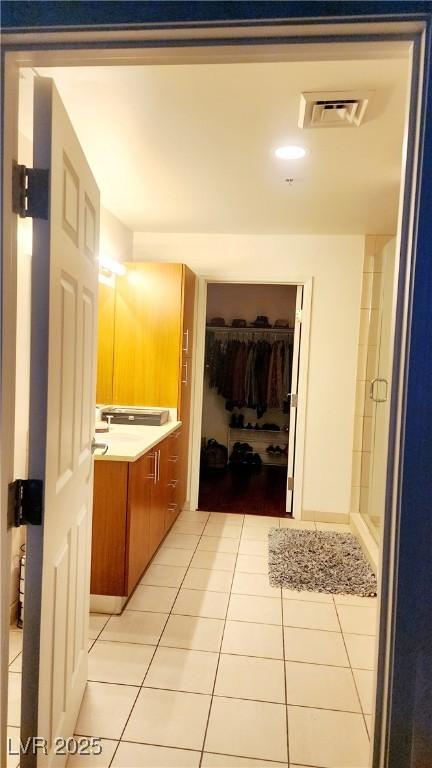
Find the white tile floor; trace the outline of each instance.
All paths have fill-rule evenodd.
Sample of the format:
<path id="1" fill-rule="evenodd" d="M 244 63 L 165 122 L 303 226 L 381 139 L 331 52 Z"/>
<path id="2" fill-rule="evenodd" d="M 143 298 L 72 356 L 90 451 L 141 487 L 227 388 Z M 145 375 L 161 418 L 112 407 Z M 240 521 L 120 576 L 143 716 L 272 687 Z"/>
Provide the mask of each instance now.
<path id="1" fill-rule="evenodd" d="M 77 725 L 76 734 L 103 737 L 103 754 L 97 758 L 70 758 L 68 765 L 74 768 L 137 768 L 176 767 L 233 768 L 274 766 L 289 768 L 366 768 L 369 763 L 369 734 L 371 719 L 376 610 L 375 600 L 304 592 L 299 593 L 268 586 L 267 528 L 279 525 L 279 519 L 217 513 L 182 513 L 121 617 L 91 616 L 90 629 L 89 680 Z M 10 735 L 16 739 L 19 707 L 20 633 L 12 632 L 11 677 Z M 281 524 L 302 527 L 284 520 Z M 303 526 L 313 530 L 314 522 Z"/>

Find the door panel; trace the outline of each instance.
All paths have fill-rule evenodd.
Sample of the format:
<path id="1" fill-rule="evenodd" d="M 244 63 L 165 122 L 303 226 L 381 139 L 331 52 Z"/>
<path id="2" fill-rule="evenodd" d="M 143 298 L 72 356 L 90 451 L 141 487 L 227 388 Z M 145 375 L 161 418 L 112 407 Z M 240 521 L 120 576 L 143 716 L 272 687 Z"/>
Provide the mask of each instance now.
<path id="1" fill-rule="evenodd" d="M 94 505 L 91 568 L 91 594 L 123 596 L 126 594 L 125 577 L 126 542 L 127 529 L 126 513 L 128 494 L 128 463 L 115 461 L 97 461 L 95 465 L 94 478 Z"/>
<path id="2" fill-rule="evenodd" d="M 119 404 L 150 406 L 176 407 L 178 394 L 177 387 L 180 356 L 182 284 L 182 264 L 127 263 L 127 275 L 116 278 L 113 393 L 113 402 Z"/>
<path id="3" fill-rule="evenodd" d="M 27 550 L 28 578 L 26 582 L 26 605 L 33 608 L 26 615 L 24 630 L 22 729 L 24 738 L 37 734 L 48 739 L 49 755 L 23 756 L 21 765 L 61 765 L 63 760 L 52 755 L 53 739 L 72 736 L 87 677 L 87 652 L 93 471 L 91 453 L 91 440 L 94 425 L 99 217 L 99 192 L 68 117 L 52 81 L 46 78 L 35 78 L 34 164 L 50 170 L 50 208 L 48 221 L 35 219 L 33 223 L 31 382 L 29 474 L 44 481 L 44 520 L 42 529 L 29 528 Z"/>
<path id="4" fill-rule="evenodd" d="M 127 564 L 126 568 L 127 594 L 130 594 L 150 559 L 150 516 L 152 477 L 154 462 L 151 454 L 145 454 L 141 459 L 130 464 L 129 471 L 128 502 L 127 541 Z"/>
<path id="5" fill-rule="evenodd" d="M 295 454 L 297 411 L 297 400 L 299 371 L 301 332 L 301 315 L 303 303 L 303 286 L 297 286 L 296 305 L 296 313 L 294 330 L 293 351 L 291 382 L 291 398 L 289 430 L 288 457 L 287 464 L 287 496 L 286 511 L 291 514 L 293 510 L 293 489 L 295 466 Z"/>

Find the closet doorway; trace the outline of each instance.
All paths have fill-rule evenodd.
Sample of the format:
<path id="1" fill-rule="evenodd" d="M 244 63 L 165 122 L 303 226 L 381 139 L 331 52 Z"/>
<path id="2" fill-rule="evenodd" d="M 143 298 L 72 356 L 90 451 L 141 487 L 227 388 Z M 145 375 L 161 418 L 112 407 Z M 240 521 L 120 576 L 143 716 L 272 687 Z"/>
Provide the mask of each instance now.
<path id="1" fill-rule="evenodd" d="M 299 368 L 303 287 L 283 284 L 248 284 L 221 282 L 207 282 L 205 349 L 203 384 L 200 474 L 198 509 L 208 511 L 287 516 L 292 515 Z"/>

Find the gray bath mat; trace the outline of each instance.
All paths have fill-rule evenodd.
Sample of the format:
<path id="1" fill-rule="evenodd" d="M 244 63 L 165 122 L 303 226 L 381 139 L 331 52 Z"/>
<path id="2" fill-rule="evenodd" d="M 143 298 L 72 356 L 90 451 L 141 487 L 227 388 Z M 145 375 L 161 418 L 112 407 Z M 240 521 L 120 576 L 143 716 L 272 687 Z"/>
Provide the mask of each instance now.
<path id="1" fill-rule="evenodd" d="M 351 534 L 274 528 L 269 531 L 269 577 L 271 586 L 279 586 L 294 590 L 304 590 L 331 593 L 342 593 L 363 596 L 374 596 L 377 592 L 376 577 L 364 555 L 356 538 Z"/>

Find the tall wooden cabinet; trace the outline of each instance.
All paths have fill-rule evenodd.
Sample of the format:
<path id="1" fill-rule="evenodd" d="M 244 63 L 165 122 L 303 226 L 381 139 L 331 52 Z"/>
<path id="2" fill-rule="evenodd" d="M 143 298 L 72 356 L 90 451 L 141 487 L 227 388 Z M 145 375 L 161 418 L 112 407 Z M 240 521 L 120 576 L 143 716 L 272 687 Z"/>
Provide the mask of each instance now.
<path id="1" fill-rule="evenodd" d="M 97 393 L 97 402 L 127 405 L 173 407 L 180 409 L 180 380 L 191 376 L 191 365 L 186 365 L 183 356 L 191 357 L 193 346 L 193 328 L 195 293 L 195 275 L 186 265 L 142 262 L 124 263 L 127 270 L 125 275 L 116 278 L 115 288 L 101 287 L 101 301 L 99 305 L 99 347 Z M 111 291 L 111 302 L 107 295 L 107 291 Z"/>
<path id="2" fill-rule="evenodd" d="M 181 510 L 187 495 L 187 487 L 191 405 L 192 399 L 192 358 L 194 338 L 195 275 L 186 265 L 143 262 L 124 263 L 127 270 L 126 275 L 116 278 L 115 288 L 100 285 L 97 396 L 97 403 L 175 408 L 182 423 L 181 441 L 178 446 L 178 483 L 175 502 Z"/>
<path id="3" fill-rule="evenodd" d="M 97 399 L 98 404 L 113 404 L 176 408 L 181 427 L 135 462 L 97 461 L 95 465 L 91 591 L 94 595 L 129 596 L 144 570 L 183 506 L 187 495 L 190 414 L 192 389 L 192 364 L 195 293 L 195 275 L 184 264 L 125 263 L 127 271 L 125 276 L 117 277 L 115 287 L 100 285 Z"/>

